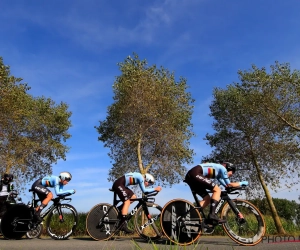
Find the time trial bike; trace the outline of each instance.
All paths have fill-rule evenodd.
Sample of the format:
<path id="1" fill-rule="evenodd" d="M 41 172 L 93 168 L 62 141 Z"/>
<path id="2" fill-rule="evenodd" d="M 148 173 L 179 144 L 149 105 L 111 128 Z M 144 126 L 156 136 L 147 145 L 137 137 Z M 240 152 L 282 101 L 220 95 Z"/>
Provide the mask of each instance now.
<path id="1" fill-rule="evenodd" d="M 231 199 L 228 194 L 239 194 L 241 190 L 245 190 L 245 187 L 238 187 L 234 188 L 229 188 L 221 192 L 221 198 L 219 203 L 216 208 L 216 215 L 220 212 L 221 224 L 225 232 L 232 240 L 241 245 L 246 246 L 252 246 L 258 244 L 262 239 L 265 233 L 266 228 L 264 218 L 258 209 L 248 201 L 240 199 Z M 195 191 L 191 189 L 196 205 L 186 200 L 180 199 L 175 199 L 168 202 L 163 208 L 161 214 L 161 227 L 166 237 L 172 242 L 179 245 L 188 245 L 193 243 L 198 240 L 202 233 L 209 234 L 213 232 L 216 225 L 206 216 L 200 204 L 199 200 Z"/>
<path id="2" fill-rule="evenodd" d="M 33 234 L 39 234 L 42 229 L 42 224 L 34 219 L 35 208 L 37 207 L 40 200 L 36 198 L 36 193 L 31 189 L 28 191 L 33 192 L 32 199 L 32 203 L 28 205 L 23 204 L 16 204 L 6 211 L 2 218 L 1 223 L 1 230 L 4 237 L 8 239 L 19 239 L 23 237 L 26 233 L 29 233 L 28 238 L 33 238 Z M 71 194 L 67 195 L 61 195 L 51 200 L 53 202 L 49 208 L 44 210 L 41 214 L 41 218 L 46 218 L 46 229 L 51 238 L 63 240 L 69 238 L 75 230 L 78 223 L 78 214 L 76 210 L 72 205 L 60 202 L 65 201 L 71 201 L 71 198 L 65 198 Z"/>
<path id="3" fill-rule="evenodd" d="M 162 231 L 160 225 L 160 216 L 162 208 L 159 205 L 155 204 L 155 200 L 153 196 L 157 195 L 157 191 L 150 193 L 145 193 L 141 198 L 131 199 L 132 202 L 138 202 L 134 209 L 128 214 L 126 218 L 126 223 L 133 219 L 133 225 L 135 230 L 140 237 L 148 241 L 150 240 L 153 241 L 160 239 L 162 235 Z M 86 221 L 86 228 L 88 233 L 93 239 L 98 240 L 108 240 L 113 237 L 118 235 L 120 231 L 119 229 L 120 225 L 119 211 L 116 205 L 122 201 L 117 198 L 117 195 L 114 191 L 113 205 L 106 203 L 101 203 L 94 206 L 90 211 L 87 216 Z M 127 223 L 128 226 L 131 223 Z M 113 192 L 110 188 L 109 190 Z"/>

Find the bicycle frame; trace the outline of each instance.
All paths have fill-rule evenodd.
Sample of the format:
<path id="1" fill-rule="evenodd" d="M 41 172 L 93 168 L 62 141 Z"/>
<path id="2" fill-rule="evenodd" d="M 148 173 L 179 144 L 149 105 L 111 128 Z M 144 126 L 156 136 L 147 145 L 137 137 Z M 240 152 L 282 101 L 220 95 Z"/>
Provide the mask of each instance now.
<path id="1" fill-rule="evenodd" d="M 216 215 L 227 201 L 227 203 L 228 203 L 236 215 L 238 215 L 240 212 L 232 200 L 229 196 L 227 191 L 221 191 L 220 201 L 219 202 L 216 208 L 215 213 Z M 201 214 L 205 220 L 207 218 L 204 212 L 203 208 L 200 204 L 199 198 L 197 196 L 196 192 L 192 190 L 191 189 L 192 194 L 197 205 L 197 207 L 196 207 L 201 213 Z M 238 194 L 238 192 L 233 192 L 235 193 L 229 193 L 232 194 Z"/>
<path id="2" fill-rule="evenodd" d="M 47 210 L 41 212 L 41 218 L 44 218 L 56 208 L 57 208 L 59 215 L 60 221 L 63 222 L 64 220 L 63 215 L 61 209 L 61 200 L 71 200 L 71 198 L 59 197 L 55 197 L 57 198 L 52 199 L 53 202 L 50 207 L 46 209 Z M 37 224 L 33 222 L 33 218 L 26 219 L 20 219 L 16 218 L 13 222 L 15 226 L 15 228 L 14 232 L 26 232 L 30 230 L 31 226 L 28 227 L 28 230 L 16 230 L 17 226 L 17 224 L 22 224 L 24 225 L 25 223 L 32 224 L 32 228 L 33 227 Z M 36 193 L 32 190 L 28 190 L 32 192 L 33 192 L 32 199 L 32 203 L 30 204 L 34 205 L 30 207 L 32 215 L 33 216 L 35 208 L 40 200 L 35 198 Z"/>
<path id="3" fill-rule="evenodd" d="M 205 215 L 203 207 L 200 205 L 200 201 L 198 197 L 197 198 L 197 193 L 193 190 L 191 188 L 191 191 L 197 206 L 196 206 L 192 209 L 187 209 L 187 212 L 182 215 L 181 217 L 183 217 L 189 214 L 192 210 L 197 209 L 201 214 L 201 215 L 203 218 L 201 222 L 201 224 L 193 222 L 190 220 L 185 221 L 185 225 L 188 226 L 198 226 L 204 228 L 206 227 L 206 224 L 207 216 Z M 216 208 L 215 213 L 216 215 L 220 210 L 226 203 L 227 202 L 236 215 L 240 214 L 240 212 L 232 200 L 229 196 L 227 191 L 221 191 L 221 195 L 219 203 Z M 230 192 L 230 194 L 237 194 L 240 192 Z"/>
<path id="4" fill-rule="evenodd" d="M 150 203 L 154 203 L 156 199 L 148 197 L 154 196 L 158 193 L 156 192 L 151 195 L 151 194 L 145 197 L 133 199 L 130 199 L 131 203 L 132 202 L 138 201 L 138 204 L 133 208 L 131 212 L 127 214 L 126 219 L 128 221 L 132 218 L 141 206 L 143 206 L 143 209 L 146 213 L 147 218 L 149 218 L 149 212 L 147 208 L 147 204 Z M 103 216 L 100 220 L 98 225 L 100 226 L 103 222 L 104 221 L 106 222 L 105 229 L 107 232 L 107 234 L 110 234 L 110 228 L 108 224 L 113 224 L 120 220 L 119 219 L 115 220 L 109 220 L 108 216 L 107 216 L 111 209 L 116 208 L 117 210 L 117 204 L 122 201 L 121 200 L 117 198 L 117 193 L 114 192 L 113 206 L 110 206 Z M 158 217 L 153 217 L 155 218 L 151 218 L 150 223 L 149 220 L 141 227 L 145 228 L 153 223 L 154 223 L 157 218 Z M 114 190 L 108 189 L 112 192 Z M 106 207 L 102 207 L 106 209 L 108 208 Z"/>

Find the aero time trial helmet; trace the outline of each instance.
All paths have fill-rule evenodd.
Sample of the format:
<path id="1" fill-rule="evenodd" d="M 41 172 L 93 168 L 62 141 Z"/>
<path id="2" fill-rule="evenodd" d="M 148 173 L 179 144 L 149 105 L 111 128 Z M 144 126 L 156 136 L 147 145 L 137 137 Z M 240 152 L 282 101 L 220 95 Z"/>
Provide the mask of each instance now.
<path id="1" fill-rule="evenodd" d="M 68 172 L 61 172 L 59 176 L 59 177 L 62 181 L 66 180 L 68 182 L 72 179 L 72 175 Z"/>
<path id="2" fill-rule="evenodd" d="M 150 184 L 154 184 L 155 180 L 155 179 L 152 175 L 147 173 L 146 175 L 145 173 L 145 181 L 149 183 Z"/>
<path id="3" fill-rule="evenodd" d="M 229 162 L 223 162 L 220 164 L 223 164 L 229 173 L 229 171 L 232 171 L 233 175 L 235 173 L 236 169 L 236 167 L 234 166 L 235 165 Z"/>

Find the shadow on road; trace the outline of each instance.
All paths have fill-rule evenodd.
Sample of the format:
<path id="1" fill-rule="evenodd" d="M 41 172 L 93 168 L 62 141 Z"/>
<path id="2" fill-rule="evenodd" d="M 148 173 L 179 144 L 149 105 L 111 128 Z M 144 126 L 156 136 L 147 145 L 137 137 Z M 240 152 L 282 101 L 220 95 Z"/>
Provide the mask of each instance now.
<path id="1" fill-rule="evenodd" d="M 194 243 L 194 245 L 211 245 L 226 246 L 230 246 L 234 247 L 239 246 L 239 245 L 228 238 L 226 237 L 212 237 L 208 236 L 210 237 L 200 237 L 198 243 Z M 138 243 L 146 243 L 148 242 L 144 240 L 138 237 L 130 237 L 127 236 L 123 237 L 117 237 L 113 239 L 108 240 L 111 241 L 126 241 L 130 240 L 134 241 Z M 160 239 L 155 241 L 153 243 L 158 246 L 167 245 L 177 245 L 166 238 L 164 237 Z M 93 239 L 85 238 L 75 238 L 73 239 L 84 240 L 90 240 L 94 241 Z M 147 243 L 152 243 L 151 241 Z"/>

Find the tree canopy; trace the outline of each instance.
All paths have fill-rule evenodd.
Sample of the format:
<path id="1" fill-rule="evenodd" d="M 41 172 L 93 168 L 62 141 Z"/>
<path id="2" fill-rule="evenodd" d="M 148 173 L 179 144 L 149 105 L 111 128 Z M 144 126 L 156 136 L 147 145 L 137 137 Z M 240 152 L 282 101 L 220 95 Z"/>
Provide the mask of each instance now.
<path id="1" fill-rule="evenodd" d="M 67 146 L 63 144 L 70 136 L 68 130 L 71 125 L 70 118 L 71 114 L 68 110 L 67 104 L 63 103 L 57 104 L 49 98 L 41 97 L 34 97 L 27 92 L 31 88 L 25 83 L 21 83 L 22 79 L 10 75 L 10 67 L 5 65 L 2 58 L 0 56 L 0 168 L 2 172 L 9 172 L 13 173 L 18 182 L 28 182 L 39 176 L 52 173 L 51 164 L 56 163 L 58 159 L 65 159 L 65 155 L 68 150 Z"/>
<path id="2" fill-rule="evenodd" d="M 295 132 L 299 139 L 300 131 L 300 70 L 291 70 L 290 64 L 275 62 L 275 65 L 270 65 L 270 73 L 268 73 L 264 67 L 260 69 L 253 64 L 251 71 L 240 71 L 242 87 L 246 90 L 256 89 L 257 95 L 255 101 L 260 104 L 257 108 L 262 115 L 269 121 L 273 121 L 277 126 L 279 125 L 286 129 L 290 130 L 289 132 Z"/>
<path id="3" fill-rule="evenodd" d="M 180 181 L 186 170 L 183 164 L 192 162 L 193 150 L 189 148 L 189 139 L 193 136 L 191 120 L 193 108 L 192 104 L 194 101 L 187 89 L 187 80 L 180 76 L 179 82 L 175 80 L 175 75 L 162 67 L 158 68 L 154 65 L 149 67 L 146 60 L 140 60 L 137 54 L 132 57 L 127 57 L 124 62 L 118 64 L 121 74 L 117 76 L 113 86 L 114 96 L 114 103 L 108 107 L 107 116 L 104 121 L 100 121 L 100 125 L 96 129 L 100 135 L 98 139 L 104 143 L 104 146 L 110 148 L 109 155 L 113 161 L 113 166 L 109 174 L 109 180 L 113 180 L 127 172 L 134 171 L 145 173 L 150 172 L 164 184 L 172 184 Z"/>
<path id="4" fill-rule="evenodd" d="M 264 67 L 260 69 L 253 65 L 252 69 L 248 71 L 238 71 L 240 82 L 228 85 L 226 89 L 222 89 L 218 88 L 214 89 L 214 99 L 210 107 L 211 113 L 215 120 L 213 127 L 216 132 L 213 135 L 207 134 L 205 140 L 214 148 L 211 155 L 205 158 L 225 159 L 237 164 L 240 168 L 246 171 L 237 171 L 237 178 L 245 178 L 250 181 L 251 189 L 249 189 L 251 195 L 255 196 L 265 194 L 273 213 L 274 219 L 278 218 L 275 208 L 270 195 L 269 188 L 276 190 L 284 184 L 288 187 L 292 187 L 294 184 L 299 183 L 300 169 L 300 165 L 299 130 L 298 130 L 300 122 L 299 118 L 300 78 L 299 70 L 292 72 L 288 64 L 279 64 L 277 61 L 272 67 L 269 74 Z M 279 232 L 282 229 L 278 220 L 276 226 Z"/>

